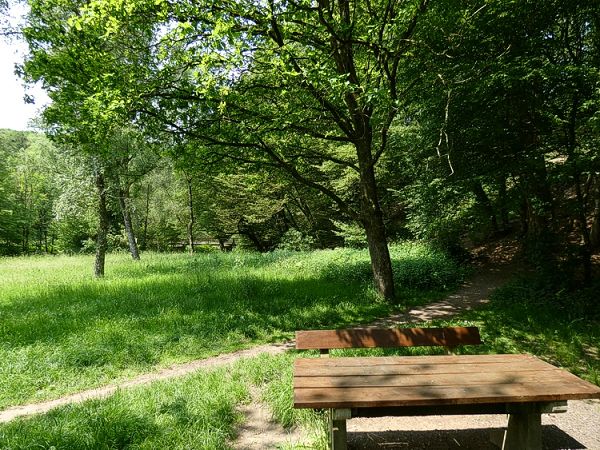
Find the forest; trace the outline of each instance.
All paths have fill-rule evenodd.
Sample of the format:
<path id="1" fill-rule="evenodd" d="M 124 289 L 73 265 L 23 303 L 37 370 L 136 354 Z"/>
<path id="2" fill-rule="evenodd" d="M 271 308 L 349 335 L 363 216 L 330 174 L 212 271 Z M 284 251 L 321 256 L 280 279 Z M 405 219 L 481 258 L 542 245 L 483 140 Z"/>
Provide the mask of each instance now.
<path id="1" fill-rule="evenodd" d="M 553 272 L 559 264 L 572 278 L 589 285 L 593 276 L 593 256 L 600 243 L 600 52 L 599 13 L 594 1 L 505 1 L 309 2 L 175 2 L 138 0 L 73 2 L 32 0 L 22 33 L 31 51 L 19 70 L 26 82 L 42 81 L 52 100 L 39 121 L 40 133 L 3 130 L 0 135 L 0 251 L 3 255 L 97 251 L 96 275 L 102 275 L 102 255 L 109 249 L 129 249 L 135 259 L 140 249 L 193 251 L 233 241 L 240 247 L 257 250 L 330 248 L 342 245 L 368 247 L 376 285 L 384 297 L 393 298 L 394 290 L 388 243 L 412 238 L 431 242 L 460 258 L 464 245 L 516 232 L 532 262 Z"/>
<path id="2" fill-rule="evenodd" d="M 360 356 L 350 365 L 370 373 L 340 376 L 332 391 L 357 377 L 362 392 L 394 379 L 411 396 L 436 391 L 434 402 L 415 405 L 434 412 L 450 389 L 457 407 L 470 394 L 477 396 L 469 413 L 478 412 L 485 388 L 502 397 L 499 406 L 528 420 L 538 432 L 536 448 L 553 448 L 598 448 L 598 402 L 600 382 L 600 13 L 597 0 L 77 0 L 0 0 L 0 39 L 21 39 L 28 51 L 15 70 L 27 87 L 42 86 L 50 98 L 28 131 L 0 130 L 0 449 L 174 448 L 178 449 L 329 448 L 329 418 L 321 406 L 295 407 L 295 366 L 299 359 L 314 366 L 323 350 L 293 349 L 295 331 L 379 327 L 409 329 L 418 334 L 449 328 L 481 333 L 480 345 L 442 346 L 374 349 L 331 347 L 333 359 Z M 489 448 L 490 421 L 469 430 L 450 425 L 401 428 L 386 443 L 404 448 Z M 422 359 L 430 369 L 446 361 L 440 386 L 411 384 L 431 374 L 407 371 L 409 378 L 376 371 Z M 532 390 L 541 392 L 534 409 L 519 409 L 530 392 L 510 368 L 504 372 L 491 364 L 504 358 L 521 364 Z M 570 414 L 552 414 L 533 424 L 547 406 L 567 409 L 554 391 L 578 385 L 590 390 L 568 395 Z M 348 448 L 371 449 L 385 432 L 351 432 Z M 445 372 L 459 361 L 484 361 L 481 373 Z M 23 6 L 23 23 L 16 28 L 2 15 L 15 5 Z M 573 383 L 539 382 L 546 373 L 562 374 Z M 409 358 L 409 362 L 368 365 L 379 358 Z M 255 448 L 242 439 L 252 428 L 258 436 Z M 514 406 L 505 394 L 512 388 L 522 390 Z M 263 426 L 254 424 L 251 411 L 264 411 Z M 544 365 L 544 374 L 528 368 L 531 361 Z M 377 422 L 387 433 L 388 417 Z M 298 442 L 285 440 L 297 431 Z"/>

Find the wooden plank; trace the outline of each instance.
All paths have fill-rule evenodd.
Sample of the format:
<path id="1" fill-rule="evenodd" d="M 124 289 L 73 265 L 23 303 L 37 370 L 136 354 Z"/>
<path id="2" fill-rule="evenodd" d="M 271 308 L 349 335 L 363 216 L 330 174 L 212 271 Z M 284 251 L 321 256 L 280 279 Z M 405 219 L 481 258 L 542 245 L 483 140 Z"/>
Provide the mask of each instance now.
<path id="1" fill-rule="evenodd" d="M 381 365 L 366 364 L 362 366 L 323 366 L 317 365 L 298 368 L 295 372 L 296 376 L 346 376 L 369 375 L 400 375 L 436 373 L 458 374 L 475 370 L 482 373 L 499 372 L 538 371 L 556 370 L 556 368 L 530 364 L 523 362 L 515 362 L 511 367 L 505 363 L 500 363 L 478 364 L 474 363 L 466 364 L 441 364 L 437 365 L 431 364 L 415 364 Z"/>
<path id="2" fill-rule="evenodd" d="M 464 386 L 488 384 L 534 383 L 548 381 L 556 381 L 558 375 L 553 372 L 560 372 L 560 368 L 553 371 L 549 370 L 541 371 L 533 370 L 518 372 L 499 372 L 495 371 L 486 373 L 477 372 L 448 374 L 444 373 L 433 376 L 429 374 L 412 374 L 408 375 L 402 374 L 374 375 L 342 376 L 330 376 L 296 377 L 294 381 L 294 388 L 320 388 L 349 387 L 375 387 L 398 386 Z"/>
<path id="3" fill-rule="evenodd" d="M 378 366 L 347 367 L 342 371 L 335 367 L 317 367 L 313 368 L 309 367 L 303 368 L 297 372 L 296 376 L 300 377 L 321 376 L 341 376 L 396 375 L 427 374 L 460 374 L 475 370 L 482 373 L 506 372 L 511 373 L 517 371 L 521 372 L 530 371 L 544 371 L 553 369 L 542 368 L 536 369 L 524 364 L 516 364 L 512 369 L 505 364 L 497 363 L 499 364 L 487 364 L 482 366 L 478 366 L 474 364 L 467 365 L 453 366 L 449 365 L 424 367 L 420 365 Z"/>
<path id="4" fill-rule="evenodd" d="M 403 361 L 398 364 L 393 364 L 388 360 L 388 364 L 378 364 L 378 358 L 370 358 L 374 361 L 365 361 L 363 365 L 327 364 L 318 363 L 312 364 L 295 364 L 294 371 L 294 377 L 343 376 L 371 376 L 416 375 L 453 374 L 460 375 L 464 373 L 505 373 L 528 372 L 543 372 L 561 370 L 549 364 L 534 360 L 530 361 L 516 360 L 512 362 L 489 362 L 482 364 L 472 361 L 464 362 L 457 360 L 455 364 L 436 364 L 432 362 L 407 364 Z"/>
<path id="5" fill-rule="evenodd" d="M 378 357 L 374 356 L 358 357 L 333 357 L 327 360 L 323 360 L 316 358 L 297 358 L 294 362 L 295 367 L 308 366 L 312 367 L 319 366 L 338 366 L 342 367 L 355 366 L 363 366 L 368 365 L 372 366 L 393 365 L 405 364 L 410 365 L 420 364 L 427 365 L 435 365 L 446 364 L 455 365 L 458 363 L 475 363 L 480 364 L 506 362 L 507 363 L 513 363 L 519 361 L 526 361 L 530 362 L 537 361 L 542 364 L 548 364 L 530 355 L 508 354 L 502 354 L 500 355 L 438 355 L 416 356 L 388 356 Z"/>
<path id="6" fill-rule="evenodd" d="M 416 328 L 394 329 L 363 328 L 334 330 L 313 330 L 296 332 L 296 349 L 327 349 L 390 347 L 424 346 L 440 346 L 453 347 L 459 345 L 477 345 L 481 343 L 478 327 L 448 327 L 446 328 Z"/>
<path id="7" fill-rule="evenodd" d="M 563 382 L 545 382 L 543 383 L 520 383 L 465 386 L 438 386 L 404 387 L 394 386 L 390 387 L 356 388 L 351 387 L 322 389 L 318 388 L 298 388 L 294 390 L 294 406 L 301 408 L 345 408 L 428 405 L 494 403 L 546 402 L 592 398 L 600 398 L 600 389 L 592 385 L 587 389 L 582 386 L 572 386 Z"/>

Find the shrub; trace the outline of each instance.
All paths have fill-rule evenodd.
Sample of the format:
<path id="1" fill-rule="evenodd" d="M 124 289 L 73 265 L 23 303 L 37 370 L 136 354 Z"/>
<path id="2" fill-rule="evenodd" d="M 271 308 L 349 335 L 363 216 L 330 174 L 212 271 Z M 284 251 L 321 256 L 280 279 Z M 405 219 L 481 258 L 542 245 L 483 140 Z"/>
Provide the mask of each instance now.
<path id="1" fill-rule="evenodd" d="M 278 249 L 292 251 L 308 251 L 314 248 L 316 244 L 315 239 L 311 236 L 304 234 L 299 231 L 295 229 L 290 229 L 283 235 L 277 247 Z"/>
<path id="2" fill-rule="evenodd" d="M 390 252 L 395 281 L 398 287 L 412 289 L 446 289 L 456 285 L 464 279 L 464 270 L 446 253 L 425 243 L 407 243 L 390 245 Z M 337 249 L 333 252 L 324 252 L 323 265 L 321 272 L 326 279 L 359 280 L 366 281 L 371 279 L 372 273 L 369 255 L 366 250 L 344 249 Z"/>

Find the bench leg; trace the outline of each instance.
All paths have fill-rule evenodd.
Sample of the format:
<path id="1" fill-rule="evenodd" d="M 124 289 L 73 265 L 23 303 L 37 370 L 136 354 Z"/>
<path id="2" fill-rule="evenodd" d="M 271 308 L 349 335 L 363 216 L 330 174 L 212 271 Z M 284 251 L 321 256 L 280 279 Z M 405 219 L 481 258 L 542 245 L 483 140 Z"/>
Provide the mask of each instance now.
<path id="1" fill-rule="evenodd" d="M 511 411 L 509 418 L 508 426 L 502 448 L 504 450 L 542 450 L 541 431 L 541 413 L 536 404 L 531 405 L 522 405 L 517 410 Z"/>
<path id="2" fill-rule="evenodd" d="M 330 444 L 332 450 L 347 450 L 347 437 L 346 420 L 351 417 L 351 411 L 348 409 L 330 409 L 328 414 L 329 418 Z"/>

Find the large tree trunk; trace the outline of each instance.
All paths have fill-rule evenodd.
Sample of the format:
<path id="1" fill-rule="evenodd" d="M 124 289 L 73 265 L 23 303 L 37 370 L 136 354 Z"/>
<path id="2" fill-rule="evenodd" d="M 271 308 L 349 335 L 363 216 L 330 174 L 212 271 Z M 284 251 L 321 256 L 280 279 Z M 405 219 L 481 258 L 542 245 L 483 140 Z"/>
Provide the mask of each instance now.
<path id="1" fill-rule="evenodd" d="M 136 240 L 132 224 L 131 216 L 129 206 L 129 188 L 127 185 L 124 189 L 119 183 L 119 202 L 123 218 L 124 225 L 128 241 L 128 244 L 131 255 L 134 260 L 139 260 L 140 258 L 139 251 Z"/>
<path id="2" fill-rule="evenodd" d="M 360 206 L 361 221 L 365 229 L 369 251 L 375 287 L 385 299 L 390 300 L 394 298 L 395 292 L 393 274 L 382 210 L 380 206 L 377 192 L 375 174 L 373 166 L 369 139 L 359 143 L 356 146 L 360 170 Z"/>
<path id="3" fill-rule="evenodd" d="M 107 237 L 109 225 L 109 217 L 107 207 L 104 174 L 99 170 L 96 175 L 96 186 L 98 197 L 98 204 L 97 208 L 98 220 L 98 224 L 94 270 L 95 277 L 99 278 L 104 276 L 105 262 L 105 258 L 107 247 Z"/>

